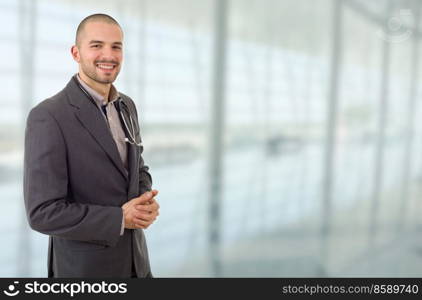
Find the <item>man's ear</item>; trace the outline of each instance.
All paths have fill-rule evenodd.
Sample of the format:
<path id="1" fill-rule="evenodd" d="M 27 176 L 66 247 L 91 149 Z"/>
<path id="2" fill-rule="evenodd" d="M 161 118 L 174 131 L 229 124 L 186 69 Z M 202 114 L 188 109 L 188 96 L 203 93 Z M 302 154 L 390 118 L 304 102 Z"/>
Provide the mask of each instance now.
<path id="1" fill-rule="evenodd" d="M 78 47 L 75 45 L 74 44 L 71 48 L 71 54 L 74 60 L 79 63 L 80 61 L 80 55 Z"/>

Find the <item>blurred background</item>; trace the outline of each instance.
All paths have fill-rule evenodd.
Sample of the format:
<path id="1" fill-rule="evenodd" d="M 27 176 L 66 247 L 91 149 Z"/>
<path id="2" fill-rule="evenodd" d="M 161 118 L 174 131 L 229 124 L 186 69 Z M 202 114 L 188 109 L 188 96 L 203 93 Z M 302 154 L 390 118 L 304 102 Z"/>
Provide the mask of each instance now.
<path id="1" fill-rule="evenodd" d="M 153 274 L 158 277 L 268 277 L 381 276 L 385 277 L 422 276 L 422 169 L 422 121 L 420 71 L 422 26 L 420 20 L 422 2 L 399 0 L 114 0 L 0 0 L 0 80 L 1 84 L 0 113 L 0 277 L 46 277 L 47 237 L 30 230 L 25 216 L 22 193 L 23 141 L 26 117 L 33 106 L 62 89 L 78 68 L 69 54 L 77 25 L 87 15 L 100 12 L 110 14 L 119 21 L 125 31 L 125 63 L 116 84 L 117 89 L 131 96 L 137 104 L 145 147 L 144 158 L 151 171 L 161 207 L 160 219 L 146 231 Z"/>

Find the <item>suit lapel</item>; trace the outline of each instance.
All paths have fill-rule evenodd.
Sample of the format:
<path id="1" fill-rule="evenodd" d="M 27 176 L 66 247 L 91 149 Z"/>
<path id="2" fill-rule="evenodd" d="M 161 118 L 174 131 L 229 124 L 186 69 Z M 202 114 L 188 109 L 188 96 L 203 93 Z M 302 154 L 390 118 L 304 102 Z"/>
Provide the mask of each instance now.
<path id="1" fill-rule="evenodd" d="M 132 197 L 138 197 L 138 192 L 137 188 L 139 185 L 139 162 L 140 150 L 138 146 L 128 143 L 127 144 L 128 161 L 129 183 L 129 195 Z M 130 107 L 130 102 L 129 104 L 123 95 L 122 99 L 128 107 Z M 124 125 L 123 127 L 126 136 L 128 136 L 127 128 Z M 123 122 L 119 114 L 120 121 Z"/>
<path id="2" fill-rule="evenodd" d="M 134 197 L 138 196 L 137 192 L 134 189 L 140 184 L 136 181 L 139 181 L 139 176 L 138 178 L 137 174 L 140 170 L 136 167 L 139 165 L 138 156 L 138 147 L 134 145 L 127 143 L 128 149 L 128 155 L 129 187 L 129 195 L 133 195 L 131 196 Z"/>
<path id="3" fill-rule="evenodd" d="M 75 114 L 78 119 L 99 145 L 106 153 L 110 159 L 127 181 L 128 175 L 123 165 L 116 145 L 106 122 L 99 108 L 89 99 L 75 82 L 76 78 L 73 78 L 65 88 L 68 95 L 70 104 L 80 109 L 75 111 Z"/>

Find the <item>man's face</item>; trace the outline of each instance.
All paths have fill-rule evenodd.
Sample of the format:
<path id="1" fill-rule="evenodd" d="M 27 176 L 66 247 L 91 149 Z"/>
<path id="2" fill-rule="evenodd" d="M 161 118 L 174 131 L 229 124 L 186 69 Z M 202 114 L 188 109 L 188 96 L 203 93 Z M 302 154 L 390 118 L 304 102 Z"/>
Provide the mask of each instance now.
<path id="1" fill-rule="evenodd" d="M 114 82 L 120 71 L 122 60 L 123 62 L 123 35 L 119 26 L 103 22 L 89 22 L 84 27 L 79 37 L 78 45 L 72 47 L 72 54 L 74 59 L 79 63 L 81 72 L 92 80 L 98 83 L 106 84 Z"/>

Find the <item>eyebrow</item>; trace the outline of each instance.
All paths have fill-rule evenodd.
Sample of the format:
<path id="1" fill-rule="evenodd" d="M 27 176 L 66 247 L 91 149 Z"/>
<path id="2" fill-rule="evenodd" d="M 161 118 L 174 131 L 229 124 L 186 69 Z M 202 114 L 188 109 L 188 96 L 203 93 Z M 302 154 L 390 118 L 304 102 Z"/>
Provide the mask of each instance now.
<path id="1" fill-rule="evenodd" d="M 99 40 L 92 40 L 88 43 L 91 44 L 104 44 L 104 42 Z M 116 45 L 123 45 L 123 43 L 121 42 L 114 42 L 111 44 Z"/>

